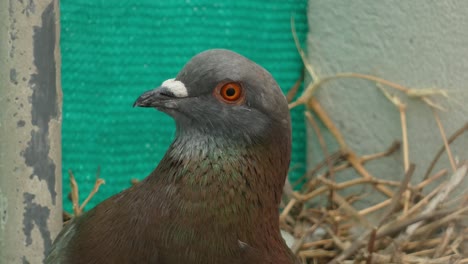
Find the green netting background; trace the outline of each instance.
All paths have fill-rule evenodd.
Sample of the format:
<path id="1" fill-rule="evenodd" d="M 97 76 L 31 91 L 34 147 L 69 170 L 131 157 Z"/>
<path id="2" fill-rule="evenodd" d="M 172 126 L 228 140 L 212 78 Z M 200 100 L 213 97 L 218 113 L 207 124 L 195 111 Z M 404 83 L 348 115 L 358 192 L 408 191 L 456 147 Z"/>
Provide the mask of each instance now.
<path id="1" fill-rule="evenodd" d="M 79 185 L 82 201 L 93 187 L 97 167 L 101 166 L 101 176 L 106 182 L 88 205 L 87 210 L 109 196 L 129 187 L 131 178 L 143 179 L 152 171 L 164 154 L 172 139 L 175 127 L 173 122 L 168 116 L 150 109 L 132 108 L 132 103 L 142 92 L 156 87 L 163 81 L 174 76 L 194 54 L 210 48 L 227 48 L 238 52 L 262 65 L 272 73 L 284 91 L 288 90 L 301 74 L 302 65 L 291 35 L 290 18 L 294 15 L 299 39 L 304 40 L 307 31 L 306 10 L 307 0 L 279 0 L 275 1 L 245 0 L 210 1 L 206 0 L 174 0 L 166 1 L 144 0 L 135 1 L 125 0 L 61 0 L 61 33 L 63 104 L 63 164 L 65 209 L 70 211 L 71 204 L 66 197 L 69 192 L 68 169 L 72 169 Z M 292 113 L 293 125 L 293 154 L 290 177 L 296 178 L 303 173 L 305 161 L 305 131 L 302 110 L 298 109 Z"/>

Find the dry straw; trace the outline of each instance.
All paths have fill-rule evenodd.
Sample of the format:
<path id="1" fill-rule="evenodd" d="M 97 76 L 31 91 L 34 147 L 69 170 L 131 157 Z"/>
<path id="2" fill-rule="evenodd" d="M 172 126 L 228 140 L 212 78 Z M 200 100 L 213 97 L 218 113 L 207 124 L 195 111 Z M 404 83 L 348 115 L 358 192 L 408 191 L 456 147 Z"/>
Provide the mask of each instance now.
<path id="1" fill-rule="evenodd" d="M 468 192 L 464 190 L 456 190 L 466 178 L 468 167 L 468 157 L 462 157 L 461 161 L 455 161 L 450 145 L 468 130 L 468 123 L 462 124 L 460 129 L 448 138 L 437 112 L 446 110 L 435 102 L 434 97 L 448 98 L 447 92 L 439 89 L 412 89 L 375 76 L 356 73 L 341 73 L 324 77 L 319 76 L 301 48 L 294 27 L 294 19 L 292 19 L 293 37 L 307 73 L 312 77 L 304 92 L 293 101 L 302 80 L 299 80 L 288 95 L 290 109 L 302 105 L 306 106 L 305 118 L 317 135 L 325 160 L 309 171 L 297 182 L 293 186 L 303 183 L 299 191 L 286 190 L 283 202 L 284 206 L 280 218 L 281 228 L 291 234 L 296 239 L 292 248 L 304 263 L 427 263 L 468 263 Z M 374 82 L 388 100 L 394 104 L 400 115 L 401 143 L 397 142 L 381 153 L 360 157 L 347 145 L 344 137 L 320 103 L 314 96 L 315 92 L 328 82 L 343 78 L 356 78 Z M 424 102 L 431 110 L 441 136 L 441 147 L 426 172 L 424 178 L 420 183 L 412 184 L 410 180 L 416 169 L 411 162 L 407 132 L 406 106 L 400 99 L 399 95 Z M 390 181 L 376 178 L 365 168 L 364 163 L 391 155 L 397 151 L 401 151 L 403 156 L 402 167 L 405 173 L 401 182 Z M 364 200 L 369 196 L 352 195 L 347 197 L 340 196 L 339 192 L 352 186 L 372 186 L 374 191 L 380 193 L 387 198 L 380 202 L 359 210 L 352 205 L 357 201 Z M 319 119 L 334 137 L 341 149 L 335 153 L 328 153 L 327 147 L 315 118 Z M 353 170 L 358 175 L 355 179 L 335 181 L 338 173 L 346 170 Z M 443 153 L 447 154 L 449 162 L 445 168 L 433 173 L 433 169 Z M 429 184 L 437 186 L 430 191 L 422 192 Z M 377 213 L 380 217 L 376 219 L 368 215 Z"/>

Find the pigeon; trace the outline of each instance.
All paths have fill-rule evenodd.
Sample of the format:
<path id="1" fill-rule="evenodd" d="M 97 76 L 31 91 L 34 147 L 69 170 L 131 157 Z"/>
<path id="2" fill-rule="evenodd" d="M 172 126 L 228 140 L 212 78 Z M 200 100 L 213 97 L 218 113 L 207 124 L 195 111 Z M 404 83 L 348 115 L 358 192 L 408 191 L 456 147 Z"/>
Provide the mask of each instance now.
<path id="1" fill-rule="evenodd" d="M 171 116 L 175 121 L 176 127 L 175 138 L 158 166 L 141 182 L 107 199 L 94 208 L 75 218 L 61 230 L 45 260 L 45 264 L 60 263 L 74 264 L 109 263 L 202 264 L 221 263 L 244 264 L 282 264 L 299 263 L 281 236 L 279 226 L 279 205 L 290 162 L 291 148 L 291 124 L 287 101 L 273 77 L 267 70 L 243 56 L 225 49 L 212 49 L 197 54 L 185 65 L 175 78 L 164 81 L 158 88 L 144 93 L 135 101 L 134 106 L 154 108 Z"/>

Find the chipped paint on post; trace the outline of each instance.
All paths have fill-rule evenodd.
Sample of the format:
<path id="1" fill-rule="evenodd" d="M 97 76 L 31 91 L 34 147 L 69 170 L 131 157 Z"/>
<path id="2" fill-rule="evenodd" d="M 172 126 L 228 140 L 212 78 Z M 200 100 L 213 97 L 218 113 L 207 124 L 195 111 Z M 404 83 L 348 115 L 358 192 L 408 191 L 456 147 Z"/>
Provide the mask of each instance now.
<path id="1" fill-rule="evenodd" d="M 56 119 L 58 110 L 56 103 L 49 102 L 57 102 L 56 79 L 56 69 L 55 60 L 50 59 L 54 58 L 55 40 L 55 17 L 53 11 L 53 3 L 51 2 L 41 14 L 41 26 L 34 26 L 33 47 L 34 64 L 37 72 L 32 74 L 29 81 L 29 85 L 32 90 L 31 101 L 31 124 L 37 128 L 31 131 L 31 138 L 23 154 L 26 164 L 33 169 L 32 173 L 30 177 L 37 177 L 41 180 L 46 181 L 54 205 L 56 204 L 57 194 L 55 190 L 55 164 L 49 157 L 50 148 L 49 135 L 49 123 L 51 119 Z"/>
<path id="2" fill-rule="evenodd" d="M 61 198 L 61 102 L 59 40 L 58 0 L 39 1 L 35 0 L 21 1 L 9 0 L 0 2 L 0 24 L 9 26 L 0 28 L 0 39 L 7 39 L 7 45 L 0 45 L 0 104 L 2 108 L 0 112 L 0 263 L 41 263 L 53 240 L 61 228 L 62 205 Z"/>
<path id="3" fill-rule="evenodd" d="M 23 194 L 25 207 L 24 208 L 23 229 L 26 239 L 26 246 L 32 245 L 32 231 L 35 225 L 39 230 L 40 234 L 44 241 L 44 253 L 45 255 L 52 244 L 52 240 L 50 234 L 47 223 L 47 220 L 50 216 L 50 209 L 33 201 L 36 195 L 26 192 Z"/>
<path id="4" fill-rule="evenodd" d="M 0 190 L 0 233 L 4 232 L 7 220 L 8 214 L 7 215 L 8 205 L 8 199 L 4 193 L 3 194 L 1 187 Z"/>

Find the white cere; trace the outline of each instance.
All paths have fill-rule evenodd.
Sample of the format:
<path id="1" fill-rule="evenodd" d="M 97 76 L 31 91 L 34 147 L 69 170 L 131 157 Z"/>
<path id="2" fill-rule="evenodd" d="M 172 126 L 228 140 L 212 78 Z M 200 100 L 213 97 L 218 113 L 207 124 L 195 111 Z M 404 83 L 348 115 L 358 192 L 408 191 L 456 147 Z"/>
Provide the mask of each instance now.
<path id="1" fill-rule="evenodd" d="M 175 78 L 171 78 L 173 79 L 169 79 L 163 82 L 161 86 L 166 88 L 171 92 L 172 92 L 174 96 L 179 97 L 186 97 L 188 96 L 188 92 L 186 87 L 185 87 L 184 83 L 178 80 L 175 80 Z"/>

